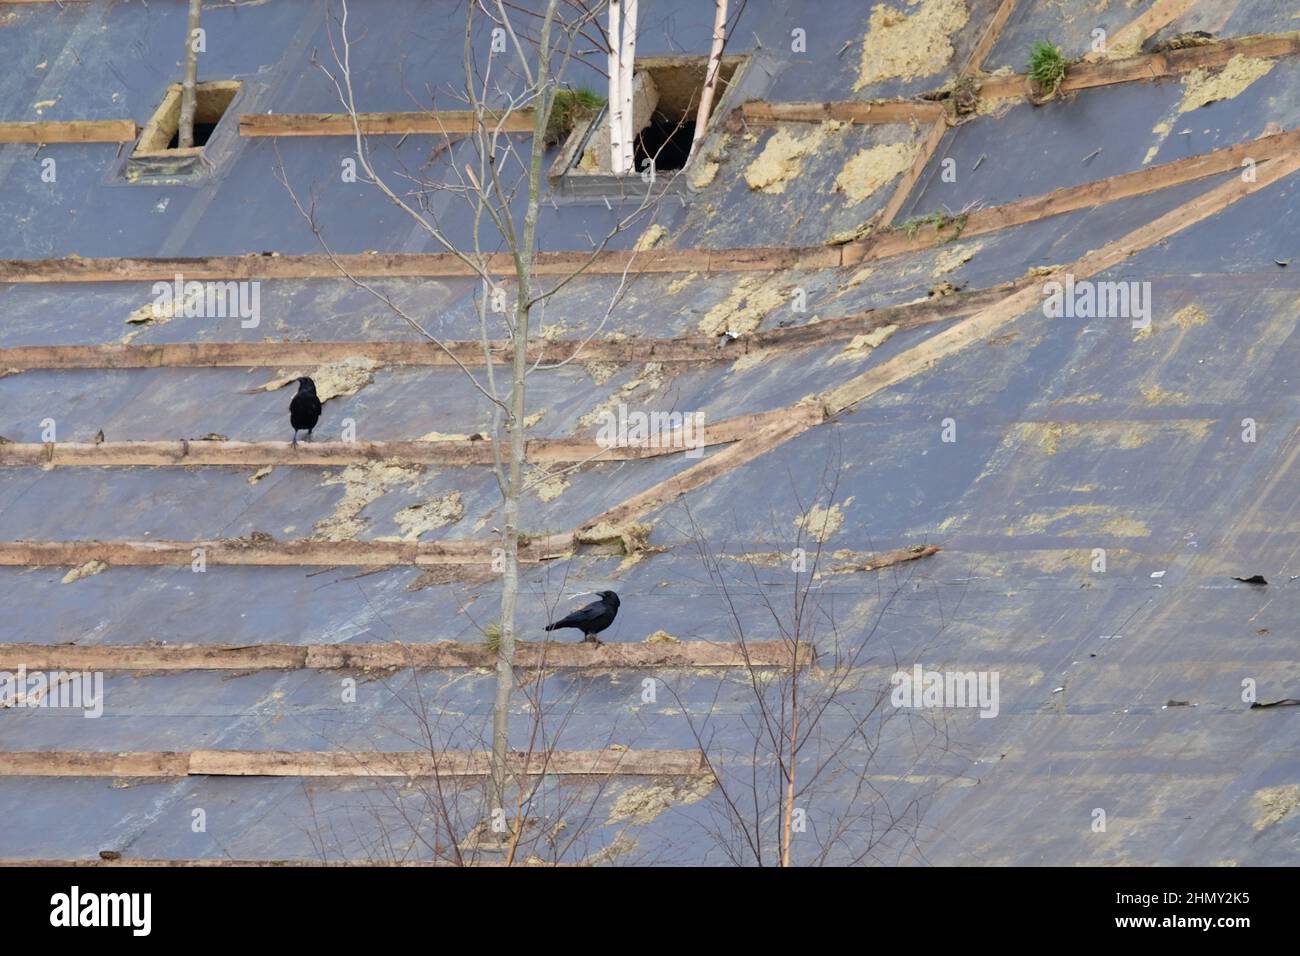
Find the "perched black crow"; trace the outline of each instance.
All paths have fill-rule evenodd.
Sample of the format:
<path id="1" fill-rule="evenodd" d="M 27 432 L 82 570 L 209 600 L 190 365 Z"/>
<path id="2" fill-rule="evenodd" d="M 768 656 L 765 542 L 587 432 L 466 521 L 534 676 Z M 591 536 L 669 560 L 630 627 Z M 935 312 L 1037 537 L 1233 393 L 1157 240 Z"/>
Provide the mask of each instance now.
<path id="1" fill-rule="evenodd" d="M 570 628 L 582 630 L 585 642 L 602 643 L 594 636 L 609 627 L 616 617 L 620 603 L 618 595 L 611 591 L 599 592 L 600 599 L 568 615 L 557 622 L 547 625 L 545 630 L 549 632 L 557 629 Z"/>
<path id="2" fill-rule="evenodd" d="M 294 432 L 292 445 L 296 448 L 298 431 L 303 430 L 307 431 L 307 440 L 311 441 L 312 431 L 319 420 L 321 412 L 321 404 L 317 397 L 315 385 L 310 377 L 302 377 L 297 380 L 299 384 L 299 390 L 292 400 L 289 407 L 291 422 Z"/>

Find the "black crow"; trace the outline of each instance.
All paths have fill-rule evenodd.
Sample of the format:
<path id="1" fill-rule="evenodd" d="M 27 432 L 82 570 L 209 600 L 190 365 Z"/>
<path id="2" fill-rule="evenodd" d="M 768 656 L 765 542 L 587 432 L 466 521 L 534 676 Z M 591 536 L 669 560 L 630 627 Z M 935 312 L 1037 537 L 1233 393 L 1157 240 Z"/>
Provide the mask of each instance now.
<path id="1" fill-rule="evenodd" d="M 321 412 L 321 404 L 317 397 L 315 384 L 310 377 L 299 377 L 299 390 L 291 401 L 289 409 L 291 422 L 294 432 L 292 445 L 296 448 L 298 431 L 303 430 L 307 431 L 307 440 L 311 441 L 312 431 L 319 420 Z"/>
<path id="2" fill-rule="evenodd" d="M 620 603 L 618 595 L 611 591 L 599 592 L 600 599 L 568 615 L 557 622 L 547 625 L 545 630 L 549 632 L 557 629 L 570 628 L 582 630 L 585 642 L 602 643 L 594 636 L 609 627 L 616 617 Z"/>

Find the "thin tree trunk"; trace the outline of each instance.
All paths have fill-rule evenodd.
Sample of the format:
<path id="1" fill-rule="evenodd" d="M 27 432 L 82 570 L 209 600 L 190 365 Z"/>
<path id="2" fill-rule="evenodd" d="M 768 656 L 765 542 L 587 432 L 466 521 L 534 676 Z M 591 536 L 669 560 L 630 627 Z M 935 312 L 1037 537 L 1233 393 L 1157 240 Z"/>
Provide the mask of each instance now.
<path id="1" fill-rule="evenodd" d="M 540 213 L 545 132 L 555 91 L 549 89 L 550 38 L 557 0 L 551 1 L 541 28 L 536 81 L 540 106 L 534 112 L 534 128 L 530 160 L 527 200 L 522 235 L 514 254 L 517 290 L 514 330 L 510 414 L 510 453 L 507 488 L 503 511 L 505 546 L 499 645 L 493 727 L 491 812 L 503 808 L 507 778 L 509 705 L 514 683 L 515 616 L 518 590 L 519 504 L 523 489 L 522 467 L 525 455 L 526 379 L 528 367 L 529 322 L 532 296 L 531 275 L 536 228 Z"/>
<path id="2" fill-rule="evenodd" d="M 789 758 L 783 820 L 781 847 L 781 866 L 787 869 L 790 865 L 793 815 L 796 789 L 797 762 L 800 723 L 799 718 L 799 656 L 802 633 L 803 603 L 797 593 L 794 608 L 794 638 L 792 644 L 792 661 L 790 691 L 791 724 L 789 736 Z"/>
<path id="3" fill-rule="evenodd" d="M 188 25 L 186 36 L 186 55 L 178 133 L 178 146 L 182 148 L 192 147 L 194 143 L 194 122 L 196 110 L 196 93 L 198 52 L 195 47 L 195 35 L 200 26 L 201 0 L 189 0 Z"/>
<path id="4" fill-rule="evenodd" d="M 623 18 L 623 41 L 620 48 L 620 71 L 619 92 L 621 99 L 621 114 L 622 128 L 620 136 L 622 154 L 619 164 L 619 171 L 625 173 L 634 171 L 635 137 L 633 128 L 634 112 L 634 73 L 637 30 L 638 0 L 625 0 Z"/>
<path id="5" fill-rule="evenodd" d="M 697 116 L 693 139 L 688 161 L 693 157 L 704 136 L 711 113 L 720 71 L 720 64 L 726 40 L 726 24 L 728 0 L 716 0 L 716 9 L 711 52 Z"/>
<path id="6" fill-rule="evenodd" d="M 798 745 L 798 735 L 799 729 L 797 688 L 792 692 L 792 723 L 790 737 L 789 765 L 786 796 L 785 797 L 781 865 L 787 869 L 790 865 L 790 857 L 796 776 L 795 762 Z M 795 647 L 795 659 L 797 668 L 798 643 Z"/>
<path id="7" fill-rule="evenodd" d="M 621 83 L 622 79 L 621 57 L 622 45 L 621 7 L 620 0 L 610 0 L 609 11 L 609 28 L 610 50 L 608 60 L 609 83 L 607 116 L 609 131 L 610 172 L 617 174 L 628 172 L 622 164 L 623 149 L 622 142 L 623 131 Z"/>

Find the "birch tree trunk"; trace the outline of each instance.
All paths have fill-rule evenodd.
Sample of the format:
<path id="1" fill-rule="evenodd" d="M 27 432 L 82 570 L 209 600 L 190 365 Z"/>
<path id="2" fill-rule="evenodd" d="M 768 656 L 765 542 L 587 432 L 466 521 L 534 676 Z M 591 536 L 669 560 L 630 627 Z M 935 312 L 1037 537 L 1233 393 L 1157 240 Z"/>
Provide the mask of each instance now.
<path id="1" fill-rule="evenodd" d="M 623 98 L 621 92 L 622 75 L 621 58 L 622 43 L 621 8 L 620 0 L 609 0 L 609 31 L 610 51 L 608 57 L 609 84 L 608 88 L 607 109 L 609 140 L 610 171 L 616 175 L 627 171 L 622 165 L 623 148 L 622 144 L 623 126 Z"/>
<path id="2" fill-rule="evenodd" d="M 635 136 L 633 128 L 634 98 L 634 73 L 638 10 L 638 0 L 624 0 L 622 41 L 619 54 L 620 76 L 619 84 L 621 129 L 620 138 L 622 153 L 618 165 L 618 173 L 634 172 Z"/>
<path id="3" fill-rule="evenodd" d="M 726 38 L 726 24 L 728 0 L 715 0 L 716 8 L 710 57 L 696 121 L 690 153 L 687 162 L 693 157 L 704 136 L 711 113 L 720 71 L 720 66 Z"/>

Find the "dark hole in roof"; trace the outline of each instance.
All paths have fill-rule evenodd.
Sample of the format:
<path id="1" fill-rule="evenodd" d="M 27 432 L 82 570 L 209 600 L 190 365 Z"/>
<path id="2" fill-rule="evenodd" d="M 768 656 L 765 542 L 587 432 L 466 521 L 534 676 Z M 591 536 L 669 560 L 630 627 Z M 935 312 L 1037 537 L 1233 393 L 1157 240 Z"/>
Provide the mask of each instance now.
<path id="1" fill-rule="evenodd" d="M 645 160 L 653 158 L 658 171 L 682 169 L 687 162 L 696 124 L 681 117 L 667 117 L 657 111 L 649 124 L 636 138 L 635 168 L 641 169 Z"/>
<path id="2" fill-rule="evenodd" d="M 197 147 L 206 145 L 212 133 L 216 128 L 217 123 L 203 123 L 195 122 L 193 130 L 193 145 Z M 179 147 L 179 130 L 171 136 L 167 149 L 175 149 Z"/>

